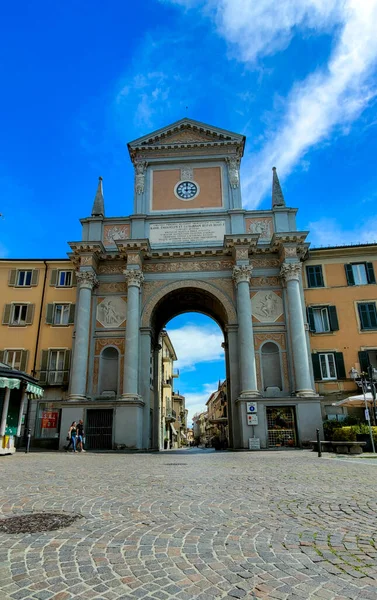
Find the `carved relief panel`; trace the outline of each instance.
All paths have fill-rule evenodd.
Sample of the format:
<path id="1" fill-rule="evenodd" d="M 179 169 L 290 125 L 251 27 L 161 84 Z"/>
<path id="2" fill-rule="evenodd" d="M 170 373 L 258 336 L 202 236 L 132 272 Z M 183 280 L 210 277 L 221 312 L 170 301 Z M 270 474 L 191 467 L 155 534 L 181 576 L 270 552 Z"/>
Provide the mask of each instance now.
<path id="1" fill-rule="evenodd" d="M 114 329 L 119 327 L 126 321 L 126 307 L 127 307 L 125 299 L 119 296 L 107 296 L 100 300 L 97 306 L 96 313 L 97 324 L 99 323 L 102 327 Z"/>
<path id="2" fill-rule="evenodd" d="M 260 291 L 253 295 L 251 302 L 252 306 L 252 315 L 262 323 L 271 323 L 277 321 L 283 314 L 283 304 L 282 299 L 279 295 L 272 291 Z"/>
<path id="3" fill-rule="evenodd" d="M 111 246 L 115 246 L 115 240 L 129 239 L 130 235 L 130 225 L 128 224 L 115 223 L 113 224 L 104 226 L 103 243 L 105 247 Z"/>
<path id="4" fill-rule="evenodd" d="M 269 241 L 273 234 L 273 219 L 269 217 L 263 217 L 259 218 L 245 218 L 246 231 L 247 233 L 260 234 L 259 241 Z"/>

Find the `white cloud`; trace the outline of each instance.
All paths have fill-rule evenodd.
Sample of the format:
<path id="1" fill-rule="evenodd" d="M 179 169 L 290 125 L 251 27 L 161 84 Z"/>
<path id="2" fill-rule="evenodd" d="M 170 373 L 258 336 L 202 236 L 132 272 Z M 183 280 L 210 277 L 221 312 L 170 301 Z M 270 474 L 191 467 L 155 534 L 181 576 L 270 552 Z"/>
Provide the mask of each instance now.
<path id="1" fill-rule="evenodd" d="M 314 247 L 323 246 L 329 246 L 364 243 L 369 243 L 377 241 L 377 217 L 367 220 L 358 222 L 354 229 L 343 229 L 335 219 L 327 218 L 323 218 L 317 221 L 309 222 L 308 227 L 310 234 L 309 240 Z"/>
<path id="2" fill-rule="evenodd" d="M 174 365 L 186 371 L 191 370 L 195 370 L 195 365 L 199 363 L 220 361 L 224 359 L 224 351 L 221 345 L 225 339 L 218 326 L 214 325 L 199 326 L 193 323 L 188 323 L 178 329 L 169 329 L 168 332 L 179 360 Z"/>
<path id="3" fill-rule="evenodd" d="M 377 12 L 377 0 L 292 0 L 277 4 L 274 0 L 206 0 L 202 5 L 204 12 L 212 18 L 220 35 L 228 42 L 238 59 L 252 65 L 263 56 L 274 54 L 288 45 L 293 35 L 303 30 L 315 34 L 332 31 L 334 36 L 334 45 L 326 67 L 311 73 L 304 81 L 296 82 L 285 101 L 281 100 L 283 116 L 266 132 L 266 143 L 259 153 L 245 157 L 243 166 L 244 202 L 250 209 L 257 206 L 271 185 L 271 166 L 277 166 L 280 175 L 285 176 L 293 171 L 307 151 L 329 137 L 337 128 L 344 133 L 349 132 L 349 126 L 375 97 L 376 91 L 369 79 L 377 60 L 377 38 L 376 34 Z M 179 4 L 189 7 L 196 3 L 180 0 Z"/>
<path id="4" fill-rule="evenodd" d="M 188 410 L 188 419 L 190 427 L 193 415 L 206 409 L 206 403 L 210 396 L 214 391 L 218 389 L 218 381 L 212 383 L 207 383 L 203 384 L 200 390 L 192 392 L 187 392 L 184 394 L 185 398 L 185 406 Z"/>

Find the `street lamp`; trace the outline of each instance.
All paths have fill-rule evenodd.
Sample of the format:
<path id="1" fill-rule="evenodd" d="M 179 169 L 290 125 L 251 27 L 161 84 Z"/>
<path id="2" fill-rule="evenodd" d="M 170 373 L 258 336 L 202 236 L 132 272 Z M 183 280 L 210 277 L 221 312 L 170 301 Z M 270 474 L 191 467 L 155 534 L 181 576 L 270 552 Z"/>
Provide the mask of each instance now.
<path id="1" fill-rule="evenodd" d="M 376 413 L 376 404 L 375 406 L 376 398 L 375 382 L 377 379 L 377 369 L 370 367 L 368 369 L 368 374 L 364 372 L 360 373 L 354 368 L 351 369 L 350 374 L 351 379 L 353 379 L 362 390 L 364 398 L 365 410 L 365 417 L 368 423 L 369 431 L 373 453 L 376 453 L 374 444 L 373 433 L 370 420 L 370 414 L 369 409 L 367 405 L 366 394 L 369 388 L 371 389 L 373 401 L 373 417 L 375 423 Z M 367 378 L 367 374 L 371 378 L 369 379 Z"/>

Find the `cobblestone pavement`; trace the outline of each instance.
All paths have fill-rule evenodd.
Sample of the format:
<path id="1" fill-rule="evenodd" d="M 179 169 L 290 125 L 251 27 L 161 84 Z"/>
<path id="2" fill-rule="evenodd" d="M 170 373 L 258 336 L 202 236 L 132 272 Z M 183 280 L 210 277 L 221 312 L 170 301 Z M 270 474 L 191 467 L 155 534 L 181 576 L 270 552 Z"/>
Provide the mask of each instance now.
<path id="1" fill-rule="evenodd" d="M 83 516 L 66 529 L 34 534 L 0 534 L 0 600 L 37 599 L 41 600 L 98 599 L 118 600 L 153 599 L 207 600 L 229 598 L 341 600 L 348 599 L 377 600 L 377 525 L 376 464 L 323 459 L 308 451 L 238 453 L 192 450 L 152 454 L 97 454 L 21 453 L 0 459 L 0 518 L 40 511 L 75 513 Z"/>

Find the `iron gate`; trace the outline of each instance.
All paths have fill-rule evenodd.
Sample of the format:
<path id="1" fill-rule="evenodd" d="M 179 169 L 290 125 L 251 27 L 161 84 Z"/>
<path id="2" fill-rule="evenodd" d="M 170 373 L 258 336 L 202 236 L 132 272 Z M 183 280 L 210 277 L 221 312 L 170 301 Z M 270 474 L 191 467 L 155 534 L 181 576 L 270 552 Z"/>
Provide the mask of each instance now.
<path id="1" fill-rule="evenodd" d="M 113 413 L 113 409 L 89 409 L 86 414 L 85 445 L 88 450 L 107 450 L 112 449 L 112 435 Z"/>

